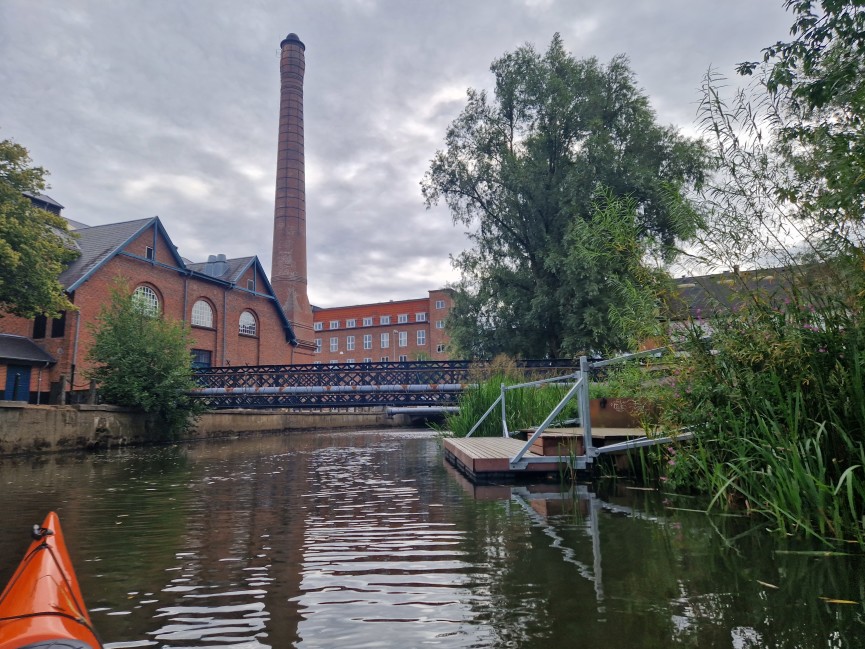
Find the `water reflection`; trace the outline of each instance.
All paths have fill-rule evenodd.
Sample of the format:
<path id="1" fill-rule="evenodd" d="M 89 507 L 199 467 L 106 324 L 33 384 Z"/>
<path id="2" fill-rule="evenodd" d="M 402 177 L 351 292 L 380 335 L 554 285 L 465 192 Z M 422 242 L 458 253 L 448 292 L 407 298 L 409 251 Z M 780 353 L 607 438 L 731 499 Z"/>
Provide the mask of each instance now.
<path id="1" fill-rule="evenodd" d="M 859 647 L 865 634 L 865 568 L 861 556 L 816 556 L 808 546 L 780 543 L 748 518 L 705 517 L 698 502 L 616 484 L 560 490 L 558 486 L 473 486 L 443 463 L 435 438 L 417 431 L 404 433 L 307 434 L 166 448 L 0 461 L 0 578 L 6 580 L 27 544 L 29 525 L 51 508 L 59 510 L 92 615 L 110 649 L 188 647 L 278 648 L 293 647 L 605 647 Z M 834 604 L 826 600 L 850 600 L 857 604 Z"/>

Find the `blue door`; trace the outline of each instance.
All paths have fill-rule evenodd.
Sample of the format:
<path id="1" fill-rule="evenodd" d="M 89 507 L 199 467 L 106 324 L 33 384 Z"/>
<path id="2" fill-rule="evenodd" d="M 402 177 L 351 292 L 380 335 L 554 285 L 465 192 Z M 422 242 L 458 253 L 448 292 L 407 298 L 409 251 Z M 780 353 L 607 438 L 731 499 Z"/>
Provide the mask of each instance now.
<path id="1" fill-rule="evenodd" d="M 31 366 L 7 365 L 7 375 L 6 386 L 3 399 L 7 400 L 24 401 L 29 401 L 29 394 Z"/>

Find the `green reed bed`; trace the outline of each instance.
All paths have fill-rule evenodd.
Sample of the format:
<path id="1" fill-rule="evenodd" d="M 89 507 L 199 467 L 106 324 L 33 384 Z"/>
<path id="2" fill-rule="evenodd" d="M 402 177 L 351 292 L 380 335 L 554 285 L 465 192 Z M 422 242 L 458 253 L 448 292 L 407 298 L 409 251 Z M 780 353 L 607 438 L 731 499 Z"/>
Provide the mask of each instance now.
<path id="1" fill-rule="evenodd" d="M 865 545 L 865 331 L 856 307 L 828 297 L 819 299 L 794 293 L 793 298 L 778 306 L 777 301 L 763 301 L 751 294 L 749 306 L 714 319 L 711 345 L 705 342 L 701 324 L 695 322 L 687 346 L 690 354 L 679 359 L 674 382 L 663 408 L 668 427 L 694 431 L 694 441 L 663 449 L 658 456 L 667 488 L 694 489 L 712 494 L 711 506 L 742 509 L 767 517 L 779 532 L 794 534 L 803 533 L 825 541 L 848 540 Z"/>
<path id="2" fill-rule="evenodd" d="M 457 437 L 465 437 L 472 428 L 501 394 L 501 384 L 512 385 L 523 382 L 522 378 L 499 374 L 479 383 L 476 387 L 466 390 L 461 396 L 459 402 L 459 412 L 448 415 L 440 429 L 443 433 Z M 549 384 L 538 387 L 529 387 L 507 391 L 507 424 L 510 431 L 538 425 L 543 421 L 567 393 L 569 386 Z M 502 436 L 501 410 L 500 403 L 487 417 L 483 423 L 472 435 L 480 437 Z M 578 413 L 577 402 L 574 398 L 560 415 L 561 420 L 576 418 Z"/>

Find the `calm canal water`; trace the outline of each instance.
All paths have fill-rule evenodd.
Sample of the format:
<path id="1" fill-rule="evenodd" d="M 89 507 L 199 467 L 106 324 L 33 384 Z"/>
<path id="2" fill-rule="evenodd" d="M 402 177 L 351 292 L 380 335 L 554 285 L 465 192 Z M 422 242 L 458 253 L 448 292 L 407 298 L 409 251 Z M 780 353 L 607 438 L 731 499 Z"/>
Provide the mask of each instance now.
<path id="1" fill-rule="evenodd" d="M 0 461 L 0 576 L 4 584 L 27 545 L 29 527 L 49 509 L 58 510 L 93 619 L 108 648 L 420 647 L 621 648 L 713 647 L 848 648 L 865 647 L 865 562 L 861 556 L 817 556 L 807 547 L 782 544 L 749 519 L 700 515 L 696 502 L 617 484 L 594 491 L 582 485 L 563 495 L 556 486 L 474 488 L 442 462 L 437 440 L 426 432 L 412 431 L 302 434 L 164 448 Z"/>

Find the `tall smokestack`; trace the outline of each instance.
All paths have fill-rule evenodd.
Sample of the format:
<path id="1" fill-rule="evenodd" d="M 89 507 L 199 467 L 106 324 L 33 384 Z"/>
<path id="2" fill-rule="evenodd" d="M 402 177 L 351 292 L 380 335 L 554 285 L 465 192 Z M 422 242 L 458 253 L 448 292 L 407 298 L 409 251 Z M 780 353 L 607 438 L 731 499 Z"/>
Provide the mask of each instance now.
<path id="1" fill-rule="evenodd" d="M 304 152 L 303 84 L 305 68 L 305 47 L 296 34 L 290 33 L 281 43 L 281 60 L 280 64 L 281 90 L 273 247 L 271 277 L 274 290 L 295 330 L 295 336 L 304 341 L 311 341 L 313 319 L 307 293 L 306 228 Z"/>

